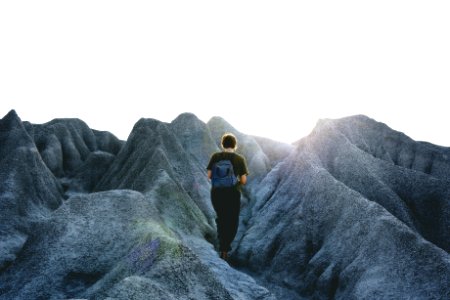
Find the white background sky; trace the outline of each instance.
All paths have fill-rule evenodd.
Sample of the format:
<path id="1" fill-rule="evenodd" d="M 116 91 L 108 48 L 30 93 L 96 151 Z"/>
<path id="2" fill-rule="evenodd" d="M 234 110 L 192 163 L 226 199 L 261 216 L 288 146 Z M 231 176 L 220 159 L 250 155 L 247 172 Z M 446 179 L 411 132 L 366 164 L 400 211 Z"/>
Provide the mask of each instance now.
<path id="1" fill-rule="evenodd" d="M 200 1 L 0 1 L 0 113 L 2 118 L 10 109 L 16 109 L 21 119 L 41 124 L 57 117 L 77 117 L 83 119 L 91 128 L 110 131 L 124 140 L 140 117 L 149 117 L 169 122 L 182 112 L 192 112 L 205 122 L 212 116 L 220 115 L 242 132 L 292 142 L 308 134 L 319 118 L 337 118 L 357 114 L 365 114 L 415 138 L 450 147 L 450 117 L 446 107 L 450 99 L 450 1 Z"/>

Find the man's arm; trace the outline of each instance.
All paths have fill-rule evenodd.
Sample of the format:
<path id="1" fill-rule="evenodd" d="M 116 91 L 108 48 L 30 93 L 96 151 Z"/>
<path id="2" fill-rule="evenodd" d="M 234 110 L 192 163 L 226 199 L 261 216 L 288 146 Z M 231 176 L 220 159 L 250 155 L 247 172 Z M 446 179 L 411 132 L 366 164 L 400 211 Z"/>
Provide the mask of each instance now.
<path id="1" fill-rule="evenodd" d="M 240 183 L 243 185 L 245 185 L 247 181 L 247 175 L 243 174 L 245 175 L 241 175 L 240 178 Z"/>
<path id="2" fill-rule="evenodd" d="M 241 185 L 245 185 L 247 181 L 248 170 L 245 158 L 242 155 L 241 158 L 241 163 L 240 161 L 241 167 L 242 168 L 239 172 L 243 175 L 240 175 L 240 183 Z"/>

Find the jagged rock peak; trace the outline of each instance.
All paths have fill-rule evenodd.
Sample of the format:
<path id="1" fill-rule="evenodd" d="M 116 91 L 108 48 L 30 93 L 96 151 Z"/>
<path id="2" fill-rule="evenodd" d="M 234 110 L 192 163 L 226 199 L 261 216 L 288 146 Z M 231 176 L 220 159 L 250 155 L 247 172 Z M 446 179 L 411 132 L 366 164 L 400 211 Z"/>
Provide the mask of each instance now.
<path id="1" fill-rule="evenodd" d="M 172 123 L 177 122 L 196 123 L 199 122 L 203 123 L 194 113 L 186 112 L 184 113 L 182 113 L 175 118 L 172 122 Z"/>
<path id="2" fill-rule="evenodd" d="M 174 131 L 175 134 L 179 135 L 180 133 L 185 136 L 188 135 L 194 135 L 196 132 L 199 133 L 199 131 L 204 131 L 208 130 L 207 125 L 194 114 L 192 113 L 182 113 L 170 123 L 171 127 Z"/>
<path id="3" fill-rule="evenodd" d="M 50 125 L 60 123 L 68 124 L 72 124 L 78 126 L 89 127 L 86 122 L 78 118 L 56 118 L 44 124 L 46 125 Z"/>
<path id="4" fill-rule="evenodd" d="M 133 137 L 137 133 L 141 134 L 145 134 L 154 131 L 158 130 L 161 126 L 164 127 L 168 124 L 153 118 L 141 118 L 135 124 L 130 134 L 129 139 Z"/>
<path id="5" fill-rule="evenodd" d="M 2 159 L 15 153 L 11 153 L 12 149 L 16 149 L 20 146 L 23 146 L 34 151 L 35 147 L 34 143 L 32 139 L 25 129 L 24 125 L 15 110 L 11 110 L 3 119 L 0 119 L 0 156 Z"/>
<path id="6" fill-rule="evenodd" d="M 360 114 L 336 119 L 319 119 L 313 131 L 321 131 L 332 128 L 337 130 L 346 136 L 350 141 L 355 142 L 362 140 L 371 143 L 378 143 L 383 141 L 381 140 L 391 139 L 395 139 L 406 143 L 417 142 L 402 132 L 393 129 L 384 123 L 376 120 L 365 115 Z"/>
<path id="7" fill-rule="evenodd" d="M 22 126 L 22 122 L 20 118 L 15 110 L 11 110 L 1 119 L 0 120 L 0 131 L 6 131 L 19 126 Z"/>
<path id="8" fill-rule="evenodd" d="M 213 130 L 218 130 L 234 132 L 237 131 L 232 125 L 223 118 L 218 116 L 213 116 L 207 123 L 208 127 L 212 129 Z"/>
<path id="9" fill-rule="evenodd" d="M 379 122 L 374 119 L 367 116 L 363 114 L 355 114 L 357 115 L 353 115 L 341 118 L 334 119 L 330 118 L 323 118 L 318 120 L 318 123 L 327 122 L 338 122 L 336 121 L 345 122 L 356 122 L 354 121 L 362 122 L 366 122 L 375 124 L 376 123 L 380 124 L 380 122 Z"/>
<path id="10" fill-rule="evenodd" d="M 354 133 L 368 133 L 366 130 L 370 128 L 375 128 L 379 130 L 385 131 L 387 130 L 391 131 L 395 131 L 387 126 L 386 124 L 377 121 L 365 115 L 359 114 L 361 115 L 355 115 L 342 118 L 335 119 L 327 118 L 319 119 L 314 127 L 313 132 L 322 131 L 331 128 L 336 128 L 336 127 L 341 129 L 346 128 L 350 131 Z"/>

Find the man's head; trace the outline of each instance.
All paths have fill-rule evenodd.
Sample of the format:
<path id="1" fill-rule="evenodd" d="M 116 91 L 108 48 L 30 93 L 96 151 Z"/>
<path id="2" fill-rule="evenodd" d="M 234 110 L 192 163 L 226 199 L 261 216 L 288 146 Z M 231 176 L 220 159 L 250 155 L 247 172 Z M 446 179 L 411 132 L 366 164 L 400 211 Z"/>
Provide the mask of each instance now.
<path id="1" fill-rule="evenodd" d="M 222 137 L 221 143 L 223 148 L 226 149 L 236 149 L 237 147 L 237 140 L 235 136 L 231 133 L 225 133 Z"/>

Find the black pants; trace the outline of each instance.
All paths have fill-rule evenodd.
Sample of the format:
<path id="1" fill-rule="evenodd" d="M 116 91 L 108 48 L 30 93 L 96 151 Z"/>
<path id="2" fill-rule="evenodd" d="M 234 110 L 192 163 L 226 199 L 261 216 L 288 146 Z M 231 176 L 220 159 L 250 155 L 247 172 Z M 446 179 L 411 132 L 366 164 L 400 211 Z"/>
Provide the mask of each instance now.
<path id="1" fill-rule="evenodd" d="M 236 235 L 239 222 L 240 200 L 241 195 L 239 190 L 235 188 L 217 188 L 211 190 L 211 198 L 213 206 L 217 216 L 216 220 L 219 243 L 219 251 L 230 251 L 231 247 L 230 246 Z"/>

